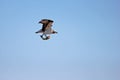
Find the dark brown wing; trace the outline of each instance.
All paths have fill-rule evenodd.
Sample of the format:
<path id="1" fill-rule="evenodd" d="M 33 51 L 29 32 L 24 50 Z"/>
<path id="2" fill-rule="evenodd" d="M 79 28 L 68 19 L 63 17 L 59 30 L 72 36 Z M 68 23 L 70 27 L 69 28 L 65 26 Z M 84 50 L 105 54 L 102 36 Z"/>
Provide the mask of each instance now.
<path id="1" fill-rule="evenodd" d="M 43 32 L 48 29 L 52 26 L 53 20 L 46 19 L 42 19 L 42 20 L 38 22 L 44 25 L 42 25 L 42 30 Z"/>
<path id="2" fill-rule="evenodd" d="M 45 31 L 46 30 L 52 27 L 52 23 L 54 22 L 48 22 L 47 26 L 45 27 Z"/>

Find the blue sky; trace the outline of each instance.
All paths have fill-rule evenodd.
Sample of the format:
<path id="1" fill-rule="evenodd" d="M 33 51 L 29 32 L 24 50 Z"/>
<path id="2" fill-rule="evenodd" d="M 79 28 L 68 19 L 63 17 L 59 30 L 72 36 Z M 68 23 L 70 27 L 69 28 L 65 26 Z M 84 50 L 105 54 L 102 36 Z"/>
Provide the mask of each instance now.
<path id="1" fill-rule="evenodd" d="M 0 56 L 0 80 L 120 80 L 120 10 L 119 6 L 120 0 L 58 0 L 4 0 L 0 0 Z M 53 28 L 59 33 L 55 35 L 51 35 L 51 39 L 46 41 L 42 40 L 35 32 L 41 28 L 41 25 L 37 22 L 44 18 L 50 19 L 54 20 Z"/>

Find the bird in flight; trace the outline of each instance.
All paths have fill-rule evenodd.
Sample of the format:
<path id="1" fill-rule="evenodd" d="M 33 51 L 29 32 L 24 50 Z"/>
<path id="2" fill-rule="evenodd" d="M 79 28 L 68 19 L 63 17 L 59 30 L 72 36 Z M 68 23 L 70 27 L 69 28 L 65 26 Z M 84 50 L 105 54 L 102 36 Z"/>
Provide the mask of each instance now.
<path id="1" fill-rule="evenodd" d="M 41 29 L 34 33 L 41 33 L 43 34 L 39 36 L 44 40 L 46 40 L 50 39 L 50 34 L 53 34 L 58 33 L 52 29 L 52 23 L 55 21 L 48 19 L 43 19 L 40 21 L 38 22 L 42 24 L 42 29 Z"/>

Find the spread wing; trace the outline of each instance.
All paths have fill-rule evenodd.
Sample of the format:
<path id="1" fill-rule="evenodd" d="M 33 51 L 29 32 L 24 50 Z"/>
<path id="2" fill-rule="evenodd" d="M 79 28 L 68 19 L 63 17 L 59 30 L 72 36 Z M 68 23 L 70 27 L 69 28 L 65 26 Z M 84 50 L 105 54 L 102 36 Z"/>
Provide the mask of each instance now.
<path id="1" fill-rule="evenodd" d="M 52 27 L 52 23 L 54 22 L 48 22 L 47 26 L 45 27 L 45 31 L 46 30 Z"/>
<path id="2" fill-rule="evenodd" d="M 42 26 L 42 30 L 44 33 L 47 29 L 51 28 L 53 21 L 54 20 L 42 19 L 39 23 L 43 24 Z"/>

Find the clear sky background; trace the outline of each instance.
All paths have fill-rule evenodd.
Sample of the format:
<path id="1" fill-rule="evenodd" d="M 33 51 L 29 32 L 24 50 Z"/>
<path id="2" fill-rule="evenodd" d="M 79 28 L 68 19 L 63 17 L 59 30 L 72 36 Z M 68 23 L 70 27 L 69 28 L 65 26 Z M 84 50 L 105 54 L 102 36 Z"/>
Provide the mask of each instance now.
<path id="1" fill-rule="evenodd" d="M 0 80 L 120 80 L 120 0 L 0 0 Z M 58 32 L 58 34 L 52 35 L 50 40 L 45 41 L 40 38 L 38 34 L 34 33 L 41 28 L 41 25 L 37 23 L 44 18 L 50 19 L 54 20 L 53 28 Z"/>

